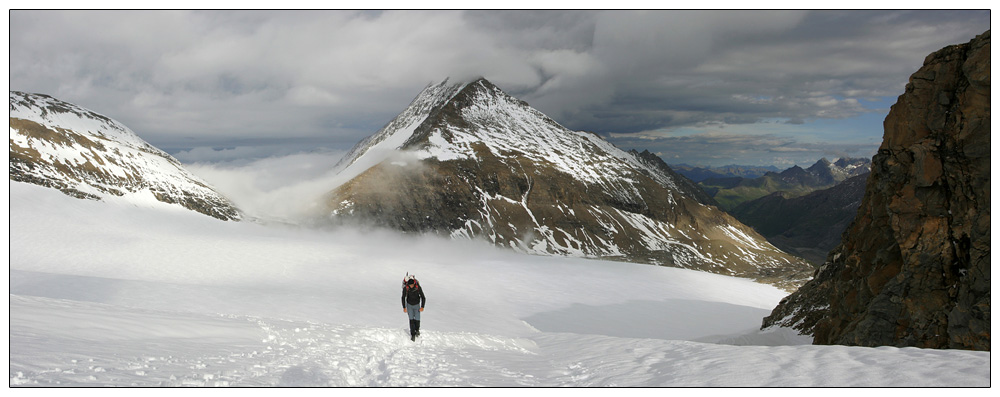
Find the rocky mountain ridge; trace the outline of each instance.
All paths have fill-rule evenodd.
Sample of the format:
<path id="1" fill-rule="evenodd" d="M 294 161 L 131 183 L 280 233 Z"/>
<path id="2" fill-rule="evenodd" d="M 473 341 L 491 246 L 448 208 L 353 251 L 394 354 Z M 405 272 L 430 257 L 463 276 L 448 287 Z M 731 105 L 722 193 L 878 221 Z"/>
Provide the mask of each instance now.
<path id="1" fill-rule="evenodd" d="M 579 256 L 658 264 L 753 278 L 789 288 L 802 282 L 812 267 L 800 259 L 776 249 L 763 238 L 722 211 L 704 202 L 711 202 L 689 180 L 669 171 L 669 167 L 654 155 L 624 152 L 595 134 L 568 130 L 522 101 L 511 97 L 482 77 L 475 81 L 429 85 L 403 112 L 374 135 L 362 141 L 341 164 L 342 173 L 354 178 L 333 190 L 327 199 L 330 220 L 337 222 L 362 222 L 409 232 L 432 233 L 459 238 L 484 239 L 496 245 L 534 254 Z"/>
<path id="2" fill-rule="evenodd" d="M 763 322 L 763 327 L 789 327 L 814 337 L 814 344 L 881 345 L 990 350 L 990 31 L 964 44 L 949 46 L 929 55 L 920 69 L 914 73 L 884 121 L 885 132 L 857 216 L 838 245 L 811 281 L 783 300 Z"/>
<path id="3" fill-rule="evenodd" d="M 830 188 L 814 191 L 803 196 L 793 197 L 781 191 L 753 200 L 742 203 L 729 212 L 745 224 L 752 227 L 768 239 L 771 243 L 785 251 L 804 258 L 817 265 L 824 263 L 828 253 L 840 243 L 842 234 L 854 219 L 865 192 L 865 183 L 870 173 L 864 173 L 850 178 Z"/>
<path id="4" fill-rule="evenodd" d="M 173 204 L 223 220 L 239 220 L 244 216 L 231 202 L 188 171 L 174 158 L 146 142 L 124 125 L 96 112 L 44 95 L 10 91 L 10 157 L 9 166 L 10 180 L 31 183 L 56 189 L 73 197 L 97 200 L 111 196 L 120 197 L 139 205 L 146 205 L 151 202 Z"/>

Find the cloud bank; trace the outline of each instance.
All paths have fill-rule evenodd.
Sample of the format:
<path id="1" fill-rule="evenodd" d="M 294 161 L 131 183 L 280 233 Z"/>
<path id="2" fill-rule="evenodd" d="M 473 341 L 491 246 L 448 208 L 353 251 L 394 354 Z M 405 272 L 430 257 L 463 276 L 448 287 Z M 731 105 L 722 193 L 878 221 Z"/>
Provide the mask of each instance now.
<path id="1" fill-rule="evenodd" d="M 318 208 L 323 196 L 343 181 L 335 173 L 334 166 L 346 152 L 338 151 L 324 151 L 304 152 L 246 160 L 260 153 L 256 148 L 237 148 L 206 153 L 211 149 L 198 148 L 177 157 L 189 161 L 197 158 L 206 159 L 212 162 L 187 162 L 185 167 L 214 187 L 252 217 L 282 221 L 298 221 L 312 216 L 311 209 Z M 233 160 L 222 161 L 226 156 Z"/>
<path id="2" fill-rule="evenodd" d="M 346 149 L 377 130 L 399 113 L 424 86 L 444 79 L 483 76 L 572 129 L 621 134 L 703 126 L 710 123 L 751 124 L 779 118 L 792 125 L 853 118 L 885 108 L 871 108 L 864 102 L 896 97 L 927 54 L 946 45 L 964 42 L 990 28 L 989 11 L 443 11 L 12 11 L 10 15 L 10 89 L 49 94 L 119 119 L 156 146 L 175 154 L 197 147 L 265 147 L 279 152 L 281 147 Z"/>

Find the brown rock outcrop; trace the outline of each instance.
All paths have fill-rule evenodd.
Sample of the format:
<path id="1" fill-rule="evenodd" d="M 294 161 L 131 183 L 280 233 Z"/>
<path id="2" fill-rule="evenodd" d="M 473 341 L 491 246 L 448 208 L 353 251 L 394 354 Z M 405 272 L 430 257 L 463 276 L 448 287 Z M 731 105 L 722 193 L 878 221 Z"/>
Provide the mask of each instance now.
<path id="1" fill-rule="evenodd" d="M 839 344 L 869 346 L 906 346 L 990 350 L 990 34 L 989 30 L 968 43 L 946 47 L 928 56 L 884 121 L 884 140 L 873 160 L 864 200 L 853 223 L 844 234 L 842 244 L 833 250 L 810 282 L 781 302 L 764 322 L 764 326 L 786 326 L 814 336 L 814 344 Z"/>

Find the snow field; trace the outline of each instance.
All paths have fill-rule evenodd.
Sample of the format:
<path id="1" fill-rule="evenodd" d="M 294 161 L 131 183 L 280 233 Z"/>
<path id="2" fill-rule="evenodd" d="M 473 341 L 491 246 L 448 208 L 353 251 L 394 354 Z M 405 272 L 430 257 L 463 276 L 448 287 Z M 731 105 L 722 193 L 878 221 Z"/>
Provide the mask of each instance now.
<path id="1" fill-rule="evenodd" d="M 740 279 L 680 269 L 579 259 L 520 255 L 483 244 L 355 230 L 316 230 L 219 221 L 199 214 L 133 206 L 127 202 L 78 200 L 46 188 L 10 181 L 10 386 L 949 386 L 990 386 L 989 352 L 814 346 L 786 330 L 757 331 L 762 317 L 786 294 L 778 289 Z M 406 318 L 401 309 L 399 284 L 406 272 L 417 274 L 429 299 L 417 344 L 406 339 Z"/>
<path id="2" fill-rule="evenodd" d="M 529 337 L 511 338 L 473 333 L 426 331 L 416 344 L 408 340 L 404 329 L 321 324 L 237 316 L 214 316 L 157 312 L 91 303 L 15 296 L 12 300 L 11 386 L 290 386 L 301 387 L 326 386 L 356 387 L 391 386 L 557 386 L 798 387 L 884 386 L 907 387 L 939 386 L 943 376 L 962 382 L 984 372 L 980 353 L 915 349 L 830 347 L 826 346 L 732 346 L 692 342 L 556 333 L 537 333 Z M 66 319 L 73 319 L 76 326 L 66 329 Z"/>

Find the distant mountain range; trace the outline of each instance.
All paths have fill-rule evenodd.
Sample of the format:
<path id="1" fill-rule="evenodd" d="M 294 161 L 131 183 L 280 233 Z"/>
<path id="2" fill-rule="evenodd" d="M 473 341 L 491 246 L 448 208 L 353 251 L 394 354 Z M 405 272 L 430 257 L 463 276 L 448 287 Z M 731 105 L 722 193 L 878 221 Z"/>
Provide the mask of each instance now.
<path id="1" fill-rule="evenodd" d="M 693 166 L 686 164 L 670 164 L 669 166 L 676 172 L 695 182 L 700 182 L 706 179 L 733 178 L 733 177 L 750 178 L 757 178 L 762 176 L 769 172 L 778 172 L 782 170 L 773 165 L 767 166 L 729 165 L 717 167 L 705 167 Z"/>
<path id="2" fill-rule="evenodd" d="M 779 191 L 784 193 L 785 197 L 798 197 L 819 190 L 829 188 L 851 177 L 869 172 L 872 162 L 868 159 L 860 159 L 842 158 L 832 163 L 824 157 L 808 168 L 804 169 L 798 166 L 794 166 L 781 172 L 768 172 L 758 178 L 733 177 L 704 179 L 699 184 L 724 210 L 731 210 L 742 203 L 763 197 Z"/>

